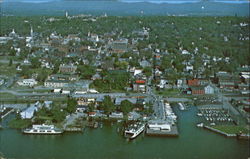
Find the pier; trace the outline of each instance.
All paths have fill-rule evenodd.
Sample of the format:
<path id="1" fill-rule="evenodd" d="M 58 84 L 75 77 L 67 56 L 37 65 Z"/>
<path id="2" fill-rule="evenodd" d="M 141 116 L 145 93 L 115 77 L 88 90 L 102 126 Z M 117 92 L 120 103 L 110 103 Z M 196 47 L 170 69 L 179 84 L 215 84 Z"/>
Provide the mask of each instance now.
<path id="1" fill-rule="evenodd" d="M 13 108 L 11 109 L 5 113 L 6 114 L 1 115 L 1 119 L 5 118 L 6 117 L 11 113 L 15 111 L 14 110 Z"/>
<path id="2" fill-rule="evenodd" d="M 174 137 L 178 137 L 179 133 L 178 135 L 178 130 L 176 125 L 172 126 L 171 125 L 171 129 L 170 131 L 164 130 L 155 130 L 147 128 L 146 130 L 146 134 L 149 136 L 166 136 L 166 137 L 170 136 Z"/>

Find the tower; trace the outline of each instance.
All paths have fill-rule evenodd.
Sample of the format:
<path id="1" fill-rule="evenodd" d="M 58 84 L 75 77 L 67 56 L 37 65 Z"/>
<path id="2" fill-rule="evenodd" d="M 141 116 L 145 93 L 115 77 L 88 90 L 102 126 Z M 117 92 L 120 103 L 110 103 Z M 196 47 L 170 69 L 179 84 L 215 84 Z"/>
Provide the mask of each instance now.
<path id="1" fill-rule="evenodd" d="M 33 30 L 32 25 L 30 31 L 30 36 L 33 37 Z"/>
<path id="2" fill-rule="evenodd" d="M 68 18 L 68 12 L 66 10 L 65 17 Z"/>

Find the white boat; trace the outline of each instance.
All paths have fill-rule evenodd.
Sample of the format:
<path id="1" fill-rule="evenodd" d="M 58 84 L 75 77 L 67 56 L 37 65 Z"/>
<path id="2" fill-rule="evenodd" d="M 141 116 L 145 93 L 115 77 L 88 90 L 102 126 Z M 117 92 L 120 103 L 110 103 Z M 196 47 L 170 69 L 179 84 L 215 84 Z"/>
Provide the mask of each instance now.
<path id="1" fill-rule="evenodd" d="M 124 135 L 130 139 L 134 139 L 135 138 L 144 131 L 145 127 L 145 124 L 143 123 L 138 123 L 130 125 L 127 129 L 125 129 Z"/>
<path id="2" fill-rule="evenodd" d="M 44 135 L 53 134 L 61 134 L 64 132 L 60 129 L 55 128 L 55 126 L 53 125 L 49 125 L 43 124 L 41 125 L 33 125 L 32 128 L 25 129 L 23 132 L 23 133 L 28 134 L 46 134 Z"/>
<path id="3" fill-rule="evenodd" d="M 178 103 L 180 111 L 181 110 L 185 110 L 185 108 L 183 104 L 182 103 Z"/>
<path id="4" fill-rule="evenodd" d="M 197 116 L 203 116 L 203 114 L 201 113 L 197 113 Z"/>
<path id="5" fill-rule="evenodd" d="M 197 127 L 203 127 L 205 125 L 203 123 L 199 123 L 198 125 L 197 123 Z"/>

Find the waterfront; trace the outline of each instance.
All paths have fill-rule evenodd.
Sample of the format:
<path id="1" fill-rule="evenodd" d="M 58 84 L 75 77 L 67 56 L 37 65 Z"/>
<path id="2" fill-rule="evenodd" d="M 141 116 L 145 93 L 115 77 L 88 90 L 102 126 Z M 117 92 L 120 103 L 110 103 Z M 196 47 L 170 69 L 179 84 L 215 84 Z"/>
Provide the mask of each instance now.
<path id="1" fill-rule="evenodd" d="M 104 124 L 104 128 L 92 129 L 85 129 L 84 133 L 67 133 L 63 135 L 55 136 L 45 136 L 23 135 L 19 130 L 7 129 L 0 130 L 0 151 L 6 158 L 30 159 L 41 159 L 45 158 L 47 159 L 58 158 L 62 159 L 75 158 L 75 159 L 90 158 L 96 159 L 103 158 L 113 159 L 114 158 L 125 159 L 129 158 L 134 159 L 150 159 L 155 158 L 160 159 L 169 158 L 180 159 L 184 158 L 189 159 L 197 158 L 210 159 L 219 159 L 223 158 L 232 159 L 246 159 L 249 154 L 248 147 L 248 143 L 245 141 L 239 141 L 234 138 L 227 138 L 218 134 L 202 129 L 195 127 L 198 120 L 196 115 L 197 111 L 196 107 L 191 107 L 190 110 L 181 112 L 175 108 L 175 110 L 178 116 L 179 137 L 168 138 L 160 137 L 150 137 L 143 134 L 134 140 L 129 141 L 122 137 L 117 131 L 117 124 Z"/>

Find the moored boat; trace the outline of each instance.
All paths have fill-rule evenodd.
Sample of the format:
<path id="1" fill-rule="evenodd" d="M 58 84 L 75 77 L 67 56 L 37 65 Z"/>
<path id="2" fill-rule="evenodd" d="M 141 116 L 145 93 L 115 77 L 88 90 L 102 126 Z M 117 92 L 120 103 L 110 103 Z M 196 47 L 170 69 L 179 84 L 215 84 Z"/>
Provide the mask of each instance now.
<path id="1" fill-rule="evenodd" d="M 203 123 L 199 123 L 198 125 L 197 123 L 197 127 L 203 127 L 205 125 Z"/>
<path id="2" fill-rule="evenodd" d="M 52 135 L 61 134 L 63 133 L 63 130 L 57 128 L 56 129 L 54 125 L 49 125 L 44 124 L 40 125 L 33 125 L 32 128 L 28 128 L 23 130 L 23 133 L 28 134 L 43 134 L 47 135 L 52 134 Z"/>

